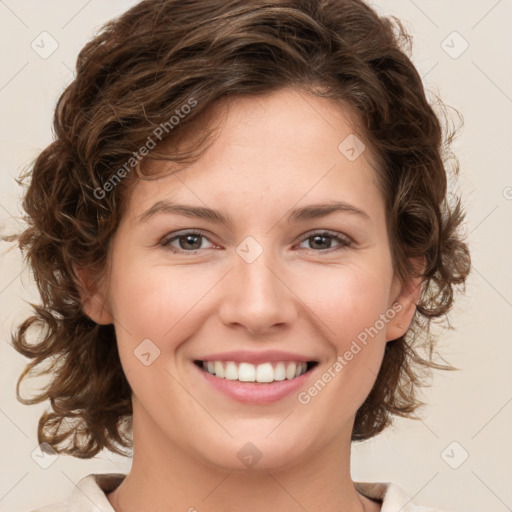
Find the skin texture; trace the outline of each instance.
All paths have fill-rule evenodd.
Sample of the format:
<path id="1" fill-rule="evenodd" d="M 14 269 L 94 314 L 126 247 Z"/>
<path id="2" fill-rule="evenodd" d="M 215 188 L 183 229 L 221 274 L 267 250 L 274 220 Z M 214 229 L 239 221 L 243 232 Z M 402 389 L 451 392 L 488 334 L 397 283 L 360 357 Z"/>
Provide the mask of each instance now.
<path id="1" fill-rule="evenodd" d="M 345 511 L 379 510 L 381 506 L 356 493 L 350 475 L 350 436 L 356 412 L 371 390 L 380 366 L 386 342 L 405 333 L 414 314 L 419 285 L 416 279 L 402 286 L 393 274 L 383 198 L 377 186 L 369 149 L 350 162 L 337 147 L 355 129 L 339 104 L 291 89 L 284 89 L 267 96 L 227 100 L 216 105 L 221 131 L 210 148 L 193 165 L 157 180 L 137 182 L 130 195 L 128 207 L 112 243 L 110 278 L 85 301 L 84 310 L 96 323 L 115 325 L 122 366 L 133 391 L 134 457 L 131 472 L 117 490 L 107 496 L 116 511 L 131 512 L 139 510 L 174 511 L 191 509 L 229 512 L 237 510 L 289 512 L 302 510 Z M 304 354 L 320 363 L 307 378 L 306 390 L 349 348 L 358 335 L 397 302 L 402 308 L 307 406 L 298 402 L 296 393 L 269 405 L 241 404 L 212 389 L 192 362 L 202 355 L 233 350 L 281 350 Z M 143 223 L 137 219 L 156 202 L 164 200 L 219 210 L 233 221 L 228 226 L 171 213 L 157 213 Z M 368 213 L 368 220 L 352 213 L 338 212 L 324 217 L 287 223 L 285 218 L 291 208 L 342 200 Z M 133 353 L 143 339 L 149 339 L 160 349 L 160 356 L 146 367 Z M 251 469 L 243 465 L 236 453 L 249 441 L 261 452 L 261 459 Z M 263 252 L 250 264 L 235 249 L 249 236 L 256 240 Z M 172 248 L 162 245 L 174 233 L 187 229 L 200 230 L 203 235 L 190 249 L 186 239 L 173 239 Z M 347 248 L 331 237 L 316 242 L 309 237 L 311 231 L 329 230 L 353 241 Z"/>

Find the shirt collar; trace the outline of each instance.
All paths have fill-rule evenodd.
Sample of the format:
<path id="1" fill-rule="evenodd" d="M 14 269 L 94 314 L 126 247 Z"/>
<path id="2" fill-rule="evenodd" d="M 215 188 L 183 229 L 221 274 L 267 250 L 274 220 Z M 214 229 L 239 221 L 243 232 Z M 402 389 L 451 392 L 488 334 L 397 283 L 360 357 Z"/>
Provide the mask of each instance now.
<path id="1" fill-rule="evenodd" d="M 69 496 L 68 505 L 73 512 L 115 512 L 105 496 L 119 486 L 127 475 L 119 473 L 110 473 L 108 474 L 90 474 L 79 481 Z M 382 502 L 381 512 L 412 512 L 419 510 L 412 500 L 397 484 L 390 482 L 383 483 L 379 482 L 354 482 L 354 486 L 357 491 L 368 498 Z"/>

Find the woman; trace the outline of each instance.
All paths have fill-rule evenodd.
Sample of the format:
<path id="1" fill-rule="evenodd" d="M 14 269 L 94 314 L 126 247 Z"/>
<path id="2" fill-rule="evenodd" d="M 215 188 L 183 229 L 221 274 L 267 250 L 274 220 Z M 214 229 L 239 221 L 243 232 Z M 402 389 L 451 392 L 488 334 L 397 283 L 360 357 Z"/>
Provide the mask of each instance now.
<path id="1" fill-rule="evenodd" d="M 434 347 L 428 328 L 430 319 L 446 314 L 452 306 L 455 286 L 464 284 L 470 265 L 468 248 L 457 231 L 464 217 L 460 203 L 448 204 L 444 138 L 439 119 L 427 101 L 419 75 L 400 45 L 408 39 L 399 22 L 380 17 L 360 0 L 267 2 L 146 0 L 106 26 L 79 54 L 76 78 L 59 99 L 55 117 L 56 140 L 41 153 L 32 170 L 24 204 L 29 224 L 18 240 L 32 267 L 43 302 L 15 333 L 14 347 L 32 360 L 19 380 L 40 364 L 50 365 L 51 385 L 27 404 L 51 399 L 52 411 L 41 416 L 38 440 L 54 450 L 88 459 L 104 448 L 120 453 L 133 446 L 133 464 L 129 475 L 90 475 L 81 481 L 66 503 L 40 510 L 94 510 L 131 512 L 138 510 L 292 510 L 411 511 L 418 510 L 397 484 L 353 482 L 350 475 L 350 442 L 372 438 L 390 424 L 393 415 L 410 416 L 419 404 L 415 394 L 426 368 L 439 367 L 432 359 L 419 356 L 418 344 Z M 37 345 L 27 343 L 27 330 L 43 325 Z"/>

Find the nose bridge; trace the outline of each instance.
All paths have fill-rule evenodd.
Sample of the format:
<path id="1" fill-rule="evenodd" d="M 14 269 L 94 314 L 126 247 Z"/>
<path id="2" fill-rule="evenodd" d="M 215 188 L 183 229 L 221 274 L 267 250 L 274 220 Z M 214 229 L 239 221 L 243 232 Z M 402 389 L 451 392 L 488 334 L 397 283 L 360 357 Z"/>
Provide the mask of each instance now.
<path id="1" fill-rule="evenodd" d="M 272 270 L 272 262 L 270 257 L 261 256 L 251 264 L 244 261 L 238 263 L 238 272 L 242 286 L 242 291 L 241 296 L 250 299 L 253 304 L 262 306 L 265 305 L 271 305 L 276 298 L 276 294 L 280 292 L 276 289 L 283 284 L 278 282 L 277 272 Z"/>
<path id="2" fill-rule="evenodd" d="M 253 240 L 247 240 L 239 245 L 233 261 L 234 267 L 230 275 L 221 307 L 221 320 L 227 324 L 240 324 L 244 326 L 252 333 L 262 332 L 278 324 L 285 324 L 291 322 L 296 314 L 293 299 L 293 295 L 283 282 L 278 260 L 270 247 L 263 248 L 262 244 L 257 247 Z"/>

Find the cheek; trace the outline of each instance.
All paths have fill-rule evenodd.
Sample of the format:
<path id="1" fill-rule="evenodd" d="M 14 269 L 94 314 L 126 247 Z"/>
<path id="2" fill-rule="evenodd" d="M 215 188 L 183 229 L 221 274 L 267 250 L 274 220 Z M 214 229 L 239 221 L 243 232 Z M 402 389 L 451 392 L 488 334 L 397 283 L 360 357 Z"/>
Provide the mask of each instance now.
<path id="1" fill-rule="evenodd" d="M 385 266 L 376 266 L 371 268 L 343 269 L 332 275 L 330 280 L 324 280 L 324 285 L 308 295 L 310 308 L 320 320 L 317 325 L 322 331 L 321 336 L 327 340 L 330 346 L 328 367 L 330 375 L 324 375 L 332 393 L 352 404 L 361 404 L 371 389 L 379 370 L 386 345 L 386 330 L 388 323 L 394 315 L 394 310 L 388 309 L 390 278 L 390 273 Z"/>
<path id="2" fill-rule="evenodd" d="M 362 333 L 367 332 L 379 319 L 381 314 L 385 313 L 388 305 L 391 277 L 391 270 L 383 263 L 373 265 L 361 266 L 351 265 L 336 269 L 323 269 L 311 278 L 309 282 L 297 287 L 299 295 L 304 298 L 306 304 L 316 316 L 326 338 L 340 349 L 344 349 L 348 341 L 355 339 Z M 379 321 L 378 328 L 380 336 L 385 336 L 385 330 Z"/>
<path id="3" fill-rule="evenodd" d="M 119 328 L 117 332 L 121 353 L 133 352 L 143 340 L 149 339 L 163 351 L 174 347 L 170 346 L 175 339 L 177 344 L 190 335 L 191 322 L 197 326 L 198 317 L 207 303 L 208 293 L 214 288 L 218 278 L 214 272 L 196 267 L 192 273 L 190 266 L 181 267 L 143 265 L 134 266 L 135 258 L 119 258 L 114 267 L 111 278 L 110 303 L 112 313 Z"/>
<path id="4" fill-rule="evenodd" d="M 378 261 L 362 263 L 324 271 L 323 275 L 317 274 L 317 286 L 313 287 L 311 283 L 300 290 L 306 298 L 306 290 L 310 291 L 305 301 L 313 313 L 308 317 L 317 319 L 315 327 L 322 331 L 312 333 L 323 344 L 329 359 L 322 365 L 321 370 L 297 396 L 299 407 L 295 416 L 297 424 L 304 422 L 309 432 L 322 432 L 321 443 L 338 435 L 340 426 L 350 424 L 354 419 L 357 412 L 371 391 L 379 371 L 386 345 L 386 325 L 380 318 L 387 310 L 391 279 L 391 270 L 384 257 Z"/>

